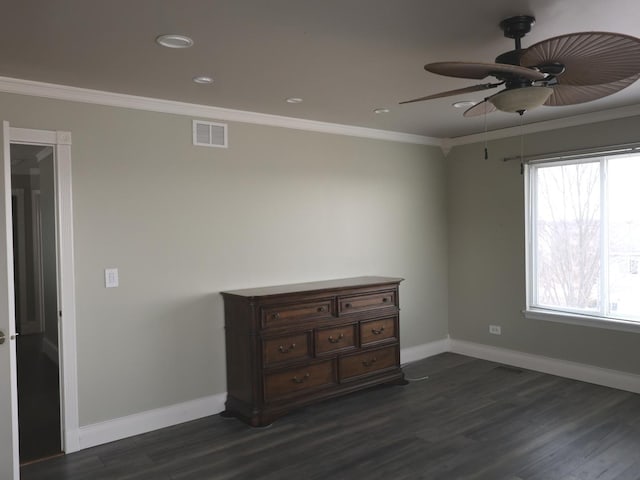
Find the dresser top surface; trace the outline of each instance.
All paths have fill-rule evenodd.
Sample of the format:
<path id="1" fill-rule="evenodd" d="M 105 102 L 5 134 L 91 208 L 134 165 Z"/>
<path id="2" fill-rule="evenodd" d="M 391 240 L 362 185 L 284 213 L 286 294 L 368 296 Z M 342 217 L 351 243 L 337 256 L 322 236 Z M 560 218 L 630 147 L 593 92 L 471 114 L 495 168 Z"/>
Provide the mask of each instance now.
<path id="1" fill-rule="evenodd" d="M 397 284 L 403 280 L 403 278 L 374 276 L 364 276 L 362 277 L 346 278 L 321 281 L 273 286 L 226 291 L 221 292 L 222 295 L 231 295 L 245 297 L 258 297 L 305 292 L 343 289 L 350 288 L 356 288 L 389 284 Z"/>

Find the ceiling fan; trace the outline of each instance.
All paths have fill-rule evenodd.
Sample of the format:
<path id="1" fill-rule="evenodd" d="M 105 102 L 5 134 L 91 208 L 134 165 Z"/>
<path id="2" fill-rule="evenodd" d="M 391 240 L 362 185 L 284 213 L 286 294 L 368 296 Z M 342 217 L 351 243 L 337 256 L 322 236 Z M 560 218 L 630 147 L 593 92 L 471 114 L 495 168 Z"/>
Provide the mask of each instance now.
<path id="1" fill-rule="evenodd" d="M 505 19 L 499 24 L 505 37 L 515 39 L 515 49 L 501 54 L 495 59 L 495 63 L 463 62 L 438 62 L 425 65 L 426 71 L 446 76 L 479 80 L 488 77 L 495 77 L 497 82 L 479 84 L 400 102 L 404 104 L 491 89 L 504 86 L 501 91 L 484 99 L 464 112 L 466 118 L 488 113 L 498 110 L 522 114 L 526 111 L 542 105 L 561 106 L 577 104 L 601 98 L 620 91 L 640 78 L 640 39 L 627 35 L 605 32 L 580 32 L 563 35 L 544 40 L 527 48 L 521 48 L 521 39 L 528 33 L 535 22 L 535 17 L 522 15 Z"/>

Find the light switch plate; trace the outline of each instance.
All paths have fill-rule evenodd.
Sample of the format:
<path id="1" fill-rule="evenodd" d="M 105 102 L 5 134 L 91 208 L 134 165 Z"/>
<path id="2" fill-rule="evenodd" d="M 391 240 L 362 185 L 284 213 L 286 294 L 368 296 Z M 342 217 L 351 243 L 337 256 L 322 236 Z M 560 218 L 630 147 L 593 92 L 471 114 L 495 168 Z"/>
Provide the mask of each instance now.
<path id="1" fill-rule="evenodd" d="M 108 268 L 104 270 L 105 274 L 105 288 L 114 288 L 119 286 L 119 282 L 118 269 L 116 268 Z"/>

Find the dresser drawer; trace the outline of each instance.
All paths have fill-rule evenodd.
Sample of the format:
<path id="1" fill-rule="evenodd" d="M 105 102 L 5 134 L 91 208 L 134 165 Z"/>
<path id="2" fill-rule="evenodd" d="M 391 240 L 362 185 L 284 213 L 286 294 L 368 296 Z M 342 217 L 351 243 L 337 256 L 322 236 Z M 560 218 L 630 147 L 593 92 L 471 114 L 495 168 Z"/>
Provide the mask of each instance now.
<path id="1" fill-rule="evenodd" d="M 264 396 L 266 402 L 296 394 L 300 394 L 327 386 L 335 384 L 336 382 L 335 362 L 331 359 L 326 361 L 302 367 L 293 368 L 278 372 L 265 375 L 264 382 Z"/>
<path id="2" fill-rule="evenodd" d="M 315 330 L 315 351 L 317 355 L 333 352 L 335 352 L 356 347 L 356 324 L 350 324 L 336 327 Z"/>
<path id="3" fill-rule="evenodd" d="M 388 347 L 369 351 L 347 356 L 341 357 L 339 363 L 340 379 L 343 380 L 364 376 L 382 370 L 397 366 L 397 357 L 398 347 L 395 345 Z"/>
<path id="4" fill-rule="evenodd" d="M 360 335 L 361 345 L 365 346 L 383 341 L 397 340 L 397 333 L 396 329 L 397 321 L 397 317 L 392 317 L 360 322 Z"/>
<path id="5" fill-rule="evenodd" d="M 332 299 L 325 299 L 316 301 L 274 306 L 262 309 L 261 322 L 262 328 L 266 328 L 290 325 L 304 321 L 328 319 L 333 317 L 333 303 Z"/>
<path id="6" fill-rule="evenodd" d="M 387 291 L 385 292 L 378 292 L 371 294 L 343 297 L 338 298 L 338 310 L 341 315 L 386 308 L 396 306 L 396 291 Z"/>
<path id="7" fill-rule="evenodd" d="M 297 334 L 263 339 L 263 357 L 264 365 L 267 366 L 283 362 L 308 358 L 311 356 L 311 331 Z"/>

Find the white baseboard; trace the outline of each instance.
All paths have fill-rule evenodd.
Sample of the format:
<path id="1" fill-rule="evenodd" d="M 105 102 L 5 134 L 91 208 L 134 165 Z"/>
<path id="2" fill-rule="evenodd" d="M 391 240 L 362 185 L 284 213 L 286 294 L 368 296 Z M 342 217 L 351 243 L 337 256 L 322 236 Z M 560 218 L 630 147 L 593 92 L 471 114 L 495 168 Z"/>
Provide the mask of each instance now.
<path id="1" fill-rule="evenodd" d="M 436 355 L 442 353 L 450 351 L 450 339 L 448 337 L 443 339 L 425 344 L 415 346 L 401 349 L 400 356 L 400 360 L 402 365 Z"/>
<path id="2" fill-rule="evenodd" d="M 79 432 L 79 443 L 80 449 L 88 448 L 132 436 L 194 420 L 219 413 L 223 411 L 227 393 L 223 393 L 186 402 L 98 423 L 80 427 Z"/>
<path id="3" fill-rule="evenodd" d="M 79 432 L 79 449 L 84 449 L 121 439 L 216 414 L 223 411 L 226 393 L 215 395 L 141 413 L 80 427 Z M 411 362 L 449 351 L 449 339 L 445 338 L 439 341 L 407 348 L 401 350 L 401 363 Z"/>
<path id="4" fill-rule="evenodd" d="M 42 341 L 43 353 L 52 361 L 57 365 L 59 364 L 59 358 L 58 349 L 55 344 L 45 337 Z"/>
<path id="5" fill-rule="evenodd" d="M 636 393 L 640 393 L 640 375 L 583 364 L 554 358 L 520 352 L 513 350 L 490 346 L 461 340 L 451 339 L 451 351 L 476 358 L 500 363 L 572 379 Z"/>
<path id="6" fill-rule="evenodd" d="M 401 349 L 401 363 L 405 364 L 446 352 L 453 352 L 477 358 L 537 371 L 636 393 L 640 393 L 640 375 L 623 372 L 501 348 L 476 343 L 447 338 L 429 343 Z M 141 413 L 80 427 L 79 432 L 79 449 L 83 449 L 201 418 L 223 412 L 226 393 L 215 395 Z"/>

